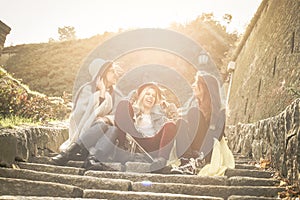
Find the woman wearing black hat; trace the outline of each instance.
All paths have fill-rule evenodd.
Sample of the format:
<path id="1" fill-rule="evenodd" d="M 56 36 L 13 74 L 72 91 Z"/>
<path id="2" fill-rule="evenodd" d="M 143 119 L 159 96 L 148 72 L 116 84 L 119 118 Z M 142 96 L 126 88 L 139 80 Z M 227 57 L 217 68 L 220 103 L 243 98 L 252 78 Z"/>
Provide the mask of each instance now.
<path id="1" fill-rule="evenodd" d="M 115 124 L 122 132 L 130 134 L 141 147 L 154 158 L 154 160 L 151 166 L 151 171 L 156 171 L 166 166 L 173 145 L 173 141 L 176 133 L 176 124 L 167 120 L 166 114 L 163 110 L 160 104 L 161 104 L 162 96 L 160 87 L 155 83 L 152 82 L 141 85 L 137 90 L 137 99 L 132 103 L 128 100 L 123 100 L 117 105 L 115 116 Z"/>

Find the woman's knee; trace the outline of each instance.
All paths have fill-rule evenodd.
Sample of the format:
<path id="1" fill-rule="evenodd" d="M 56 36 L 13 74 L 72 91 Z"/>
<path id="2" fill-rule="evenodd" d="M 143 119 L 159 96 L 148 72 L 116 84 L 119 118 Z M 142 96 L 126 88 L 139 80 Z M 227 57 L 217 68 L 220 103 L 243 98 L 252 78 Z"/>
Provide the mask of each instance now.
<path id="1" fill-rule="evenodd" d="M 177 130 L 176 125 L 174 122 L 168 122 L 164 124 L 164 129 L 167 134 L 171 134 L 175 135 L 176 133 L 176 128 Z"/>
<path id="2" fill-rule="evenodd" d="M 170 121 L 171 122 L 167 122 L 163 125 L 167 128 L 176 128 L 176 124 L 175 123 Z"/>
<path id="3" fill-rule="evenodd" d="M 130 116 L 132 116 L 133 118 L 134 112 L 132 106 L 132 105 L 129 100 L 125 99 L 124 99 L 122 100 L 118 103 L 118 105 L 116 111 L 116 115 L 121 115 L 121 116 L 125 115 L 122 113 L 127 112 L 128 112 Z"/>

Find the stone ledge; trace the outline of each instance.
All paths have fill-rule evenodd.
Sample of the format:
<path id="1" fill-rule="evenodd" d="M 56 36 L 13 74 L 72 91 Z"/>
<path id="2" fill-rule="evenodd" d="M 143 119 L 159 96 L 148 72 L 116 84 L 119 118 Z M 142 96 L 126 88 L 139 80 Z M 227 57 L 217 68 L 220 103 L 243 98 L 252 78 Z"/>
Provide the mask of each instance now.
<path id="1" fill-rule="evenodd" d="M 270 178 L 266 178 L 242 177 L 237 176 L 233 177 L 230 177 L 228 180 L 230 186 L 271 186 L 278 185 L 279 187 L 280 182 L 279 180 Z"/>
<path id="2" fill-rule="evenodd" d="M 0 185 L 5 186 L 0 188 L 0 195 L 21 195 L 42 196 L 64 197 L 82 197 L 83 195 L 83 190 L 77 187 L 56 183 L 50 183 L 39 181 L 33 181 L 17 179 L 9 178 L 4 178 L 0 177 Z"/>
<path id="3" fill-rule="evenodd" d="M 3 200 L 74 200 L 74 198 L 60 197 L 43 196 L 16 196 L 6 195 L 2 195 L 1 197 L 0 195 L 0 199 Z M 96 198 L 98 199 L 86 198 L 76 198 L 76 200 L 108 200 L 106 199 L 100 199 Z"/>
<path id="4" fill-rule="evenodd" d="M 258 121 L 254 123 L 248 124 L 226 125 L 225 133 L 228 139 L 228 144 L 233 153 L 239 153 L 247 157 L 251 157 L 257 164 L 263 158 L 271 161 L 270 166 L 275 170 L 280 172 L 283 177 L 287 177 L 291 183 L 299 183 L 300 155 L 300 126 L 299 122 L 300 116 L 300 97 L 291 103 L 286 109 L 277 115 L 269 118 Z M 243 164 L 240 161 L 239 164 Z"/>
<path id="5" fill-rule="evenodd" d="M 258 200 L 278 200 L 278 198 L 267 197 L 251 196 L 245 196 L 233 195 L 229 197 L 228 200 L 255 200 L 253 199 Z"/>
<path id="6" fill-rule="evenodd" d="M 80 175 L 84 174 L 85 169 L 81 168 L 77 168 L 65 166 L 60 166 L 43 164 L 19 162 L 18 165 L 21 169 L 25 169 L 37 171 L 44 172 L 62 174 L 76 175 Z"/>
<path id="7" fill-rule="evenodd" d="M 126 172 L 118 172 L 98 171 L 87 171 L 83 174 L 86 176 L 117 179 L 124 179 L 129 180 L 133 182 L 141 182 L 146 181 L 150 182 L 171 183 L 181 183 L 183 182 L 187 184 L 196 185 L 226 185 L 227 177 L 212 177 L 208 176 L 204 177 L 193 175 L 174 175 L 170 174 L 166 175 L 160 174 L 142 173 Z"/>
<path id="8" fill-rule="evenodd" d="M 99 178 L 87 176 L 61 174 L 42 172 L 24 169 L 16 169 L 0 168 L 0 176 L 4 178 L 10 178 L 27 180 L 38 181 L 42 181 L 50 183 L 57 183 L 61 184 L 70 185 L 84 189 L 94 189 L 111 190 L 128 191 L 131 184 L 130 180 L 117 179 Z"/>
<path id="9" fill-rule="evenodd" d="M 164 193 L 150 192 L 144 192 L 120 191 L 115 191 L 95 190 L 84 190 L 84 194 L 83 197 L 88 198 L 99 198 L 99 197 L 103 198 L 112 199 L 133 200 L 138 200 L 142 199 L 144 200 L 148 199 L 155 200 L 162 200 L 160 199 L 169 200 L 200 200 L 198 199 L 205 200 L 223 200 L 223 198 L 216 197 L 202 196 L 189 195 L 181 194 Z"/>
<path id="10" fill-rule="evenodd" d="M 18 127 L 13 129 L 9 128 L 5 129 L 0 129 L 0 161 L 1 165 L 7 166 L 11 166 L 15 160 L 27 161 L 32 157 L 42 155 L 46 155 L 50 152 L 58 152 L 59 146 L 67 139 L 68 135 L 68 128 L 64 126 L 42 127 L 44 126 L 28 126 L 24 127 Z"/>
<path id="11" fill-rule="evenodd" d="M 230 186 L 208 185 L 202 185 L 180 184 L 174 183 L 170 184 L 166 183 L 154 183 L 145 186 L 142 182 L 134 182 L 132 186 L 132 191 L 147 192 L 170 193 L 174 193 L 175 190 L 177 194 L 201 195 L 206 196 L 221 197 L 225 199 L 232 195 L 251 196 L 277 197 L 278 193 L 284 191 L 285 189 L 284 187 L 264 186 L 256 187 L 258 186 Z"/>

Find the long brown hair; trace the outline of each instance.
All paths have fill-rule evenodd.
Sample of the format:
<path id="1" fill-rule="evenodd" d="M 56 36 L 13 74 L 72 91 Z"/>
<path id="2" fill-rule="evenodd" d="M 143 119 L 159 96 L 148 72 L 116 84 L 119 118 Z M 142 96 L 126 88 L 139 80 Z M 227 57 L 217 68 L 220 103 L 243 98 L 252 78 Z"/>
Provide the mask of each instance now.
<path id="1" fill-rule="evenodd" d="M 115 62 L 111 63 L 111 64 L 104 73 L 103 76 L 103 81 L 105 85 L 106 87 L 107 85 L 107 76 L 108 72 L 113 72 L 118 78 L 122 76 L 124 72 L 124 70 L 116 63 Z"/>
<path id="2" fill-rule="evenodd" d="M 210 121 L 212 109 L 211 100 L 211 98 L 209 90 L 205 81 L 204 78 L 197 74 L 195 77 L 195 81 L 197 84 L 198 89 L 201 90 L 202 94 L 201 96 L 196 96 L 198 100 L 199 106 L 199 108 L 202 112 L 207 123 L 211 122 Z"/>

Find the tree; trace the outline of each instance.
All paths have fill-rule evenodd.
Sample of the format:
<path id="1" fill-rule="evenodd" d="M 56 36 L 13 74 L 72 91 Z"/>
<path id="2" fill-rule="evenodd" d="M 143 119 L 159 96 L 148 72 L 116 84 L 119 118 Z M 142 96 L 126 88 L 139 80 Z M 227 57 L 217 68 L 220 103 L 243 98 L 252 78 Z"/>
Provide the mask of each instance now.
<path id="1" fill-rule="evenodd" d="M 55 39 L 53 38 L 49 38 L 48 43 L 54 43 L 55 41 Z"/>
<path id="2" fill-rule="evenodd" d="M 228 24 L 230 24 L 232 20 L 232 15 L 230 14 L 226 14 L 223 16 L 223 20 Z"/>
<path id="3" fill-rule="evenodd" d="M 75 28 L 71 26 L 65 26 L 61 28 L 58 28 L 59 38 L 60 41 L 65 41 L 74 40 L 76 39 L 76 35 L 75 35 L 76 33 Z"/>

